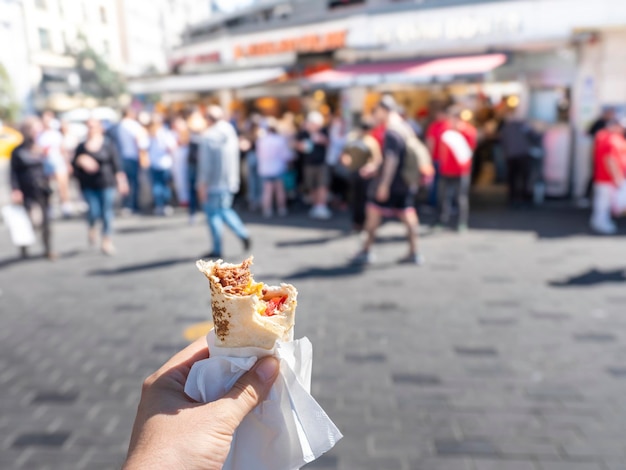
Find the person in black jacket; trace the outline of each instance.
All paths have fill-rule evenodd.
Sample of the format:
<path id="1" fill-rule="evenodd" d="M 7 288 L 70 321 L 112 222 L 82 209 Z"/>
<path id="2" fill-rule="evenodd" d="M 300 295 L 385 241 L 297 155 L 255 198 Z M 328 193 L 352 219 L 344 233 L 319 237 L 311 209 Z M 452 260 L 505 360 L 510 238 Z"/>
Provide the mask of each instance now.
<path id="1" fill-rule="evenodd" d="M 104 254 L 113 255 L 115 251 L 111 239 L 112 227 L 116 189 L 123 195 L 128 194 L 128 185 L 115 144 L 104 135 L 100 121 L 92 118 L 87 123 L 88 130 L 87 139 L 77 147 L 73 163 L 75 175 L 79 181 L 84 198 L 88 206 L 87 219 L 89 226 L 89 232 L 88 237 L 90 245 L 94 245 L 97 237 L 96 224 L 98 220 L 102 220 L 102 232 L 101 249 Z"/>
<path id="2" fill-rule="evenodd" d="M 23 123 L 20 130 L 24 138 L 23 142 L 12 151 L 10 165 L 10 172 L 12 193 L 11 197 L 13 204 L 23 204 L 33 221 L 33 225 L 37 226 L 41 229 L 45 254 L 48 259 L 53 260 L 57 257 L 51 250 L 51 242 L 49 208 L 49 200 L 51 192 L 49 181 L 44 168 L 44 155 L 41 149 L 37 146 L 36 141 L 42 129 L 41 121 L 35 117 L 28 117 Z M 26 247 L 21 247 L 22 258 L 28 255 Z M 40 224 L 35 223 L 40 219 Z"/>

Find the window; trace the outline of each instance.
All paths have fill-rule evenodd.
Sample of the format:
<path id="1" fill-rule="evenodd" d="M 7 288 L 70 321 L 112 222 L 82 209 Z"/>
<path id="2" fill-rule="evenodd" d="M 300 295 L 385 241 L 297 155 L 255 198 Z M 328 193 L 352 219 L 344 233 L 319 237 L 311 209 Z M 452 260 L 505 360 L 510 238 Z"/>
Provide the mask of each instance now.
<path id="1" fill-rule="evenodd" d="M 346 6 L 358 5 L 366 3 L 365 2 L 365 0 L 328 0 L 328 8 L 332 9 L 336 8 L 340 8 Z"/>
<path id="2" fill-rule="evenodd" d="M 42 9 L 46 9 L 46 1 L 44 0 L 35 0 L 35 4 L 37 8 Z"/>
<path id="3" fill-rule="evenodd" d="M 43 28 L 39 28 L 38 31 L 40 49 L 43 50 L 51 50 L 50 36 L 49 31 Z"/>
<path id="4" fill-rule="evenodd" d="M 107 12 L 104 6 L 100 6 L 99 10 L 100 14 L 100 18 L 102 23 L 105 24 L 107 23 Z"/>

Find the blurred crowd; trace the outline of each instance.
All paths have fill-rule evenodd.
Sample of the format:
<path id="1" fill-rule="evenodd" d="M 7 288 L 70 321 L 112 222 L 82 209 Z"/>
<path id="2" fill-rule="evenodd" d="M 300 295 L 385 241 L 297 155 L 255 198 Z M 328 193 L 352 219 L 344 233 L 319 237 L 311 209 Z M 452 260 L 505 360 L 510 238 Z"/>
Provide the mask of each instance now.
<path id="1" fill-rule="evenodd" d="M 86 208 L 89 244 L 99 246 L 104 254 L 116 253 L 111 239 L 113 219 L 118 207 L 121 215 L 152 212 L 155 216 L 170 216 L 175 206 L 188 208 L 190 225 L 195 223 L 200 212 L 205 214 L 214 246 L 206 257 L 222 257 L 222 232 L 225 224 L 241 239 L 244 249 L 251 249 L 251 235 L 232 205 L 236 196 L 245 202 L 249 211 L 258 211 L 266 218 L 288 216 L 289 207 L 295 203 L 307 204 L 310 218 L 324 220 L 331 218 L 334 212 L 350 210 L 353 230 L 366 233 L 365 242 L 353 261 L 360 263 L 371 263 L 376 230 L 384 217 L 396 217 L 406 225 L 409 250 L 403 261 L 418 264 L 424 261 L 417 244 L 418 220 L 416 209 L 418 197 L 423 200 L 425 209 L 436 213 L 437 225 L 443 228 L 452 224 L 460 232 L 467 230 L 470 215 L 469 196 L 471 184 L 481 177 L 475 169 L 486 162 L 496 162 L 503 155 L 511 207 L 522 207 L 542 198 L 541 163 L 544 152 L 542 134 L 517 115 L 515 107 L 484 107 L 468 118 L 462 108 L 449 103 L 436 103 L 429 114 L 414 119 L 407 116 L 391 95 L 384 95 L 369 114 L 361 116 L 351 129 L 339 111 L 326 115 L 314 110 L 300 117 L 288 112 L 279 117 L 253 113 L 243 118 L 229 117 L 216 105 L 165 115 L 128 107 L 116 123 L 90 118 L 86 123 L 86 134 L 80 139 L 50 112 L 24 119 L 19 129 L 24 140 L 11 154 L 12 202 L 24 205 L 36 226 L 41 228 L 46 255 L 54 260 L 50 234 L 51 196 L 56 191 L 62 215 L 71 217 L 77 209 L 70 197 L 73 179 L 78 183 Z M 616 227 L 610 216 L 624 211 L 625 201 L 626 147 L 623 124 L 610 109 L 588 131 L 595 137 L 593 181 L 589 183 L 589 197 L 593 197 L 592 228 L 601 234 L 615 233 Z"/>

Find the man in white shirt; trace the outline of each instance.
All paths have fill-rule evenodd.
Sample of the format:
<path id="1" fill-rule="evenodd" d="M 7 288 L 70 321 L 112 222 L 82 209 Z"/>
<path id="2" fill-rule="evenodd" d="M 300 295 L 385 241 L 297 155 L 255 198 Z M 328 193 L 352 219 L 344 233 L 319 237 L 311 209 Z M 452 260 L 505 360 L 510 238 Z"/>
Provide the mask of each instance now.
<path id="1" fill-rule="evenodd" d="M 126 173 L 129 186 L 129 193 L 126 197 L 124 203 L 124 208 L 133 212 L 139 212 L 139 177 L 140 169 L 146 165 L 147 159 L 146 152 L 149 142 L 147 132 L 143 127 L 136 119 L 135 110 L 128 108 L 123 111 L 123 117 L 117 127 L 116 135 L 118 148 L 121 156 L 124 172 Z"/>

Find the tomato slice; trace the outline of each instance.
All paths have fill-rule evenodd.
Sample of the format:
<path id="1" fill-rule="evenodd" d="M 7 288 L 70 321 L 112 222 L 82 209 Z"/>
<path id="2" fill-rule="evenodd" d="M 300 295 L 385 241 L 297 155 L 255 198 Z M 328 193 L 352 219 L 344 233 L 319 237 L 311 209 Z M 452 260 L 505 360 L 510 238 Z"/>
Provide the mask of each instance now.
<path id="1" fill-rule="evenodd" d="M 274 297 L 267 301 L 267 306 L 265 312 L 265 316 L 273 316 L 277 314 L 277 312 L 287 300 L 287 296 L 282 296 L 280 297 Z"/>

